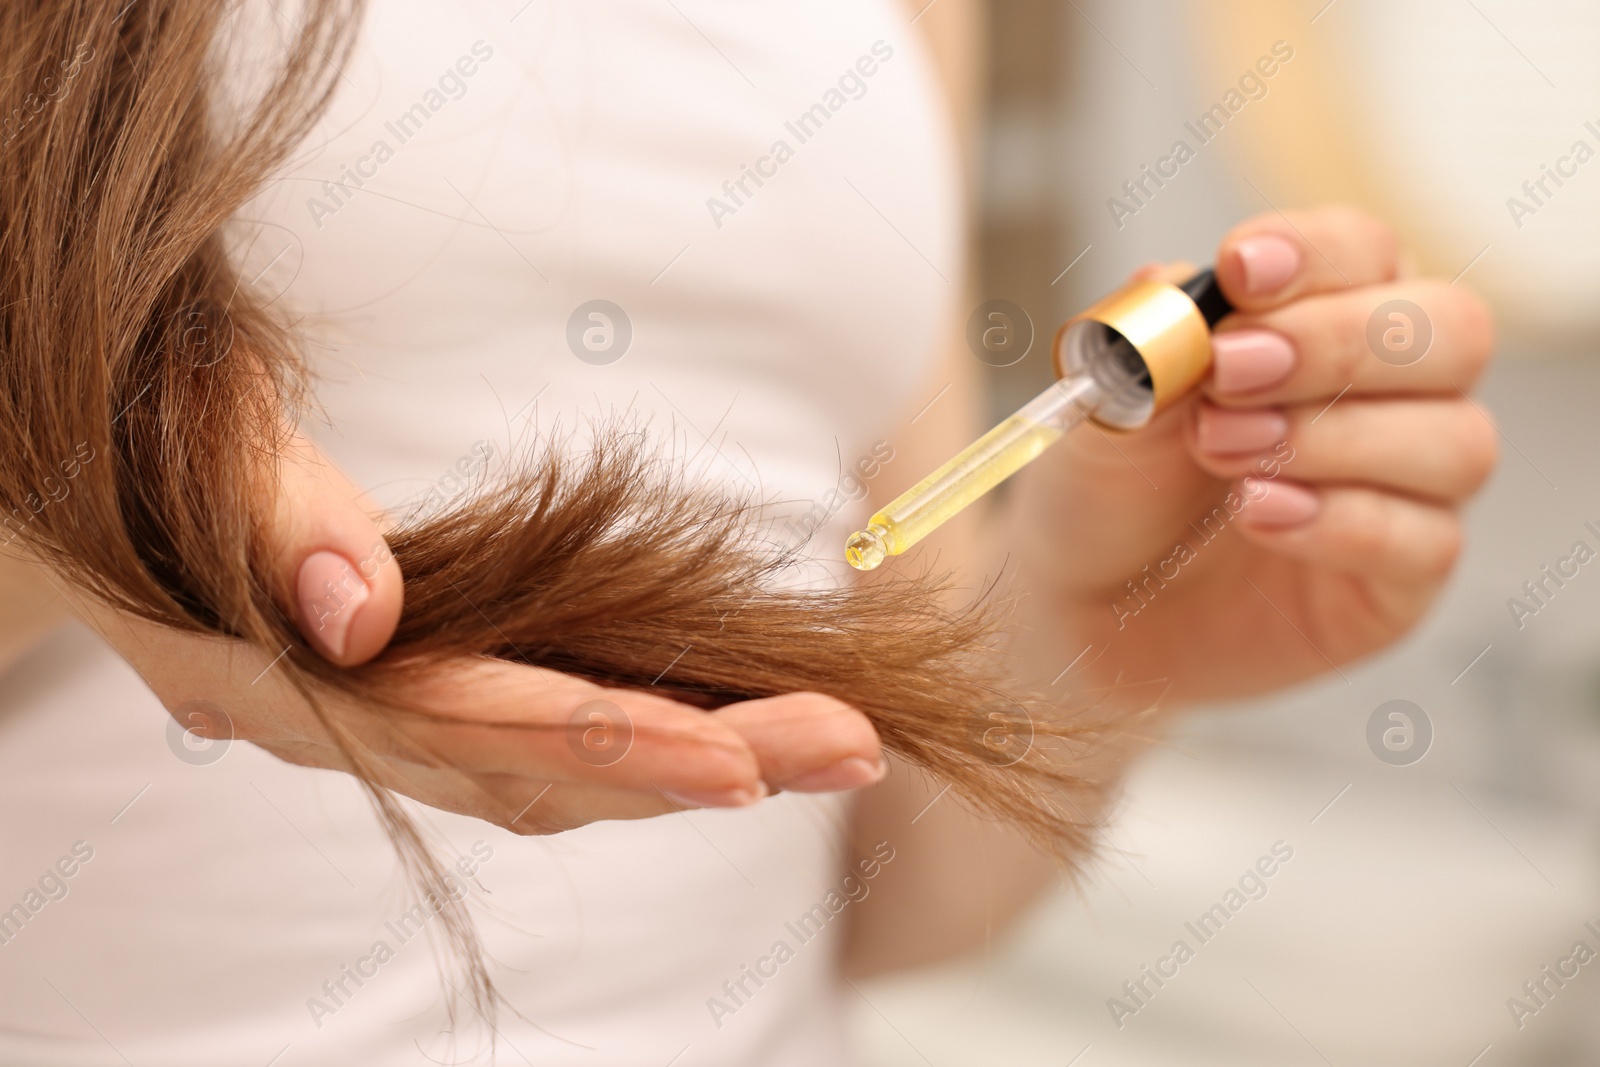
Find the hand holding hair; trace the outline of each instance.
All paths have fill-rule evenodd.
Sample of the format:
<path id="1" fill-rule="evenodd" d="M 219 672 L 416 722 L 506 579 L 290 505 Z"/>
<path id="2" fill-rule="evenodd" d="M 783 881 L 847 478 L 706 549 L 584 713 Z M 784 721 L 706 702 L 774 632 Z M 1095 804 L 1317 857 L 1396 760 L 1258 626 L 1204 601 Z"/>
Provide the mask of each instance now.
<path id="1" fill-rule="evenodd" d="M 379 707 L 350 694 L 320 689 L 315 698 L 373 754 L 375 774 L 383 785 L 433 806 L 479 817 L 520 833 L 551 832 L 602 819 L 649 817 L 689 806 L 741 806 L 777 790 L 815 791 L 863 786 L 882 776 L 879 742 L 867 718 L 839 701 L 818 694 L 794 693 L 728 704 L 714 713 L 636 689 L 608 688 L 576 676 L 464 653 L 431 656 L 426 670 L 411 670 L 412 701 L 420 713 L 393 734 Z M 291 436 L 278 465 L 281 476 L 271 542 L 283 602 L 296 605 L 294 623 L 311 648 L 338 666 L 353 667 L 377 658 L 397 630 L 403 595 L 401 570 L 357 489 L 307 441 Z M 224 710 L 238 738 L 252 741 L 294 763 L 346 770 L 352 765 L 299 690 L 274 666 L 267 648 L 244 653 L 232 642 L 155 627 L 87 603 L 81 605 L 175 713 L 197 699 Z M 626 753 L 615 760 L 590 756 L 569 724 L 575 711 L 596 702 L 617 720 L 600 726 L 625 733 Z"/>

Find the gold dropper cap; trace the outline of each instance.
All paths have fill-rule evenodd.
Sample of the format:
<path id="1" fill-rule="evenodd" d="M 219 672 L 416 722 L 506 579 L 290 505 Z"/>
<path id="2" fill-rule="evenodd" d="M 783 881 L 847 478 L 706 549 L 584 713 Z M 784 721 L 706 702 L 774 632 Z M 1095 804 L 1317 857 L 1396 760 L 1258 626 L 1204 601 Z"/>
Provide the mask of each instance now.
<path id="1" fill-rule="evenodd" d="M 1074 316 L 1058 330 L 1053 347 L 1054 368 L 1058 379 L 1096 373 L 1107 350 L 1124 340 L 1137 355 L 1149 380 L 1146 390 L 1120 390 L 1097 407 L 1092 417 L 1106 426 L 1127 430 L 1137 429 L 1203 379 L 1211 364 L 1212 350 L 1208 318 L 1189 291 L 1175 284 L 1141 279 L 1125 285 Z"/>

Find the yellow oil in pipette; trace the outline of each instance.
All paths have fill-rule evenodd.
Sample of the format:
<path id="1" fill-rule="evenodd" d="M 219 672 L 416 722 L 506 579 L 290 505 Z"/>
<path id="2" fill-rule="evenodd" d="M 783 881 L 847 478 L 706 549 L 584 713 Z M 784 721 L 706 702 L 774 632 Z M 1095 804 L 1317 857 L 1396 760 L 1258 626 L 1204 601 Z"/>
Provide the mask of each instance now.
<path id="1" fill-rule="evenodd" d="M 1089 375 L 1061 379 L 926 478 L 871 517 L 867 528 L 852 535 L 846 543 L 845 559 L 857 570 L 873 570 L 889 556 L 903 553 L 949 519 L 1036 458 L 1074 426 L 1088 418 L 1104 397 L 1101 385 Z"/>

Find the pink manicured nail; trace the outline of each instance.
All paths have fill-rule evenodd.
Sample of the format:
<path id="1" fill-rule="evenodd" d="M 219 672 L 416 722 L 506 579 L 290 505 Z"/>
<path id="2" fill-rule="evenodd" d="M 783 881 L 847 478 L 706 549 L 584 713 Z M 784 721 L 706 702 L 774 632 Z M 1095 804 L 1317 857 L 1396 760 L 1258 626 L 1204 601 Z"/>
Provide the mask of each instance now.
<path id="1" fill-rule="evenodd" d="M 662 790 L 663 794 L 671 800 L 685 807 L 696 808 L 730 808 L 745 807 L 755 803 L 767 796 L 769 792 L 764 783 L 758 782 L 755 790 L 740 788 L 718 791 L 674 791 Z"/>
<path id="2" fill-rule="evenodd" d="M 370 590 L 351 563 L 335 552 L 319 551 L 307 557 L 300 569 L 297 580 L 297 592 L 305 635 L 335 656 L 343 656 L 347 650 L 350 628 L 361 607 L 370 599 Z"/>
<path id="3" fill-rule="evenodd" d="M 860 788 L 881 781 L 887 771 L 887 763 L 881 759 L 875 762 L 856 757 L 850 757 L 824 768 L 807 773 L 784 783 L 786 789 L 797 792 L 828 792 Z"/>
<path id="4" fill-rule="evenodd" d="M 1248 478 L 1241 481 L 1241 491 L 1246 500 L 1246 505 L 1240 513 L 1240 518 L 1258 526 L 1275 527 L 1288 527 L 1302 524 L 1313 518 L 1320 509 L 1320 498 L 1315 492 L 1298 485 L 1281 481 L 1270 481 Z"/>
<path id="5" fill-rule="evenodd" d="M 1260 452 L 1284 440 L 1288 431 L 1288 419 L 1276 410 L 1236 410 L 1204 406 L 1200 408 L 1196 429 L 1197 442 L 1202 451 L 1223 455 L 1233 455 Z"/>
<path id="6" fill-rule="evenodd" d="M 1212 386 L 1215 393 L 1223 395 L 1236 395 L 1246 393 L 1278 383 L 1288 376 L 1294 366 L 1296 357 L 1294 348 L 1286 338 L 1275 332 L 1258 329 L 1244 329 L 1219 333 L 1213 337 L 1213 369 Z"/>
<path id="7" fill-rule="evenodd" d="M 1291 280 L 1300 269 L 1302 259 L 1299 247 L 1278 235 L 1264 234 L 1245 239 L 1237 243 L 1232 250 L 1239 263 L 1246 292 L 1251 295 L 1264 295 L 1280 289 Z"/>

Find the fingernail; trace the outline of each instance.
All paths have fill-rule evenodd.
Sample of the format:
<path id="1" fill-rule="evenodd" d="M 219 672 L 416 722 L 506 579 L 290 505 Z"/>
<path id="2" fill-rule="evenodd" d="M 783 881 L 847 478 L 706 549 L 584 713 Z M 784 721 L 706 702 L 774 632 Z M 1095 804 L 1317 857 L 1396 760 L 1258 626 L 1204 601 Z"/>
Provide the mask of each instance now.
<path id="1" fill-rule="evenodd" d="M 1312 490 L 1290 483 L 1247 478 L 1241 482 L 1241 490 L 1247 501 L 1239 517 L 1257 526 L 1288 527 L 1302 524 L 1313 518 L 1320 509 L 1320 497 Z"/>
<path id="2" fill-rule="evenodd" d="M 1196 429 L 1197 444 L 1203 452 L 1227 455 L 1254 453 L 1269 448 L 1285 439 L 1288 431 L 1288 420 L 1282 413 L 1275 410 L 1236 410 L 1219 408 L 1207 405 L 1200 408 Z"/>
<path id="3" fill-rule="evenodd" d="M 307 557 L 301 566 L 297 580 L 297 592 L 305 635 L 336 657 L 342 657 L 347 650 L 350 628 L 361 607 L 370 599 L 370 590 L 353 565 L 343 557 L 331 551 L 318 551 Z"/>
<path id="4" fill-rule="evenodd" d="M 697 808 L 728 808 L 747 807 L 766 797 L 769 792 L 764 782 L 758 782 L 755 789 L 739 788 L 717 791 L 677 791 L 661 790 L 666 797 L 684 807 Z"/>
<path id="5" fill-rule="evenodd" d="M 1254 329 L 1221 332 L 1213 337 L 1213 371 L 1212 386 L 1215 393 L 1223 395 L 1243 394 L 1278 383 L 1288 376 L 1295 363 L 1295 352 L 1288 339 L 1273 331 Z"/>
<path id="6" fill-rule="evenodd" d="M 784 788 L 797 792 L 828 792 L 860 788 L 881 781 L 887 772 L 887 763 L 883 760 L 871 761 L 857 757 L 850 757 L 818 770 L 812 771 L 784 783 Z"/>
<path id="7" fill-rule="evenodd" d="M 1281 288 L 1293 278 L 1301 267 L 1301 253 L 1297 246 L 1281 236 L 1264 234 L 1242 240 L 1234 246 L 1233 253 L 1238 260 L 1246 292 L 1251 295 L 1266 295 Z"/>

